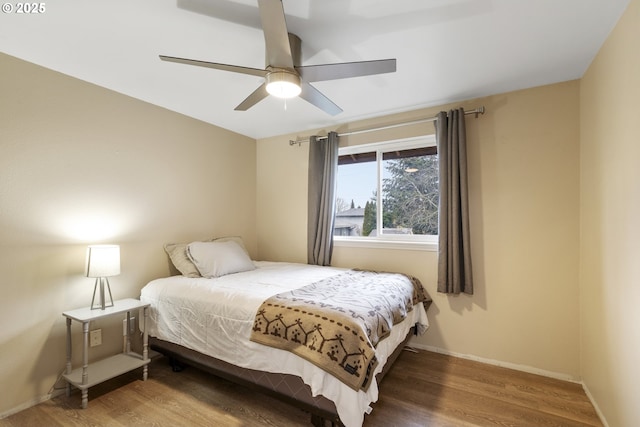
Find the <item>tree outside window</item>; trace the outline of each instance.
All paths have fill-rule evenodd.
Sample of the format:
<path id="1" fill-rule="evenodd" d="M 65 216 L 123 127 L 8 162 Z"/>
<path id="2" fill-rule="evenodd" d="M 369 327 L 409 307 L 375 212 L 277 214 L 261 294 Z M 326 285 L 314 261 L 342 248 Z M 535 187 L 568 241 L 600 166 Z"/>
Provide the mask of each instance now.
<path id="1" fill-rule="evenodd" d="M 438 223 L 438 160 L 434 139 L 417 141 L 413 140 L 408 143 L 404 140 L 398 143 L 381 146 L 375 151 L 341 154 L 338 171 L 338 197 L 345 199 L 349 192 L 355 193 L 355 188 L 369 189 L 369 198 L 362 206 L 353 204 L 354 197 L 350 197 L 351 205 L 345 200 L 338 200 L 338 206 L 344 207 L 338 210 L 334 235 L 367 237 L 388 236 L 411 239 L 415 236 L 425 235 L 430 236 L 437 235 Z M 377 205 L 382 204 L 382 212 L 378 213 Z M 378 220 L 382 221 L 382 227 L 377 229 Z M 354 182 L 360 184 L 354 188 Z"/>

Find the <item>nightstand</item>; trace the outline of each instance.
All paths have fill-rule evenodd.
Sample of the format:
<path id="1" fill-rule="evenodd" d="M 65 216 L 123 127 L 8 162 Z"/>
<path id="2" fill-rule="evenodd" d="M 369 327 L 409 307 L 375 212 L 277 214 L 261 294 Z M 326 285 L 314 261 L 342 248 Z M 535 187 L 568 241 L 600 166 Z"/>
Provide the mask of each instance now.
<path id="1" fill-rule="evenodd" d="M 61 313 L 66 317 L 67 335 L 67 354 L 66 369 L 63 376 L 67 382 L 67 396 L 70 396 L 71 384 L 82 391 L 82 408 L 88 408 L 88 388 L 143 366 L 143 380 L 146 381 L 148 374 L 148 365 L 150 361 L 148 353 L 148 339 L 147 324 L 149 305 L 136 299 L 124 299 L 115 301 L 113 306 L 103 310 L 86 308 L 68 311 Z M 126 345 L 124 352 L 89 364 L 88 359 L 90 322 L 105 317 L 126 313 Z M 131 311 L 143 309 L 143 348 L 142 355 L 131 351 L 129 331 L 130 331 Z M 72 369 L 71 359 L 72 355 L 71 330 L 72 319 L 82 323 L 83 335 L 83 348 L 82 367 Z"/>

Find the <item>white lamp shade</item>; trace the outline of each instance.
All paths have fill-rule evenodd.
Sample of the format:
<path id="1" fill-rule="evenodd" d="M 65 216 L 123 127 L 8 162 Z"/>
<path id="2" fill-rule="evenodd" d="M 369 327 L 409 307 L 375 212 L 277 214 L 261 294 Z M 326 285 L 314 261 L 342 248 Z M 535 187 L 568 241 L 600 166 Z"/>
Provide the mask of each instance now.
<path id="1" fill-rule="evenodd" d="M 94 278 L 107 277 L 115 276 L 120 274 L 120 247 L 117 245 L 91 245 L 87 247 L 86 268 L 86 276 Z"/>

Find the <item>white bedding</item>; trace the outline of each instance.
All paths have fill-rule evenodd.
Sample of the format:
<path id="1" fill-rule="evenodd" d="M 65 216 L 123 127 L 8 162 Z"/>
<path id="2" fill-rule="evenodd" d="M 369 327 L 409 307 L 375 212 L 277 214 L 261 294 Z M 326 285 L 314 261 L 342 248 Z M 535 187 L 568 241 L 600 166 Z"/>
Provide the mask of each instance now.
<path id="1" fill-rule="evenodd" d="M 292 374 L 301 377 L 315 395 L 322 395 L 334 402 L 341 420 L 347 427 L 362 426 L 365 412 L 370 411 L 370 404 L 378 400 L 378 388 L 375 379 L 367 391 L 355 391 L 321 369 L 290 352 L 258 344 L 249 340 L 257 309 L 264 300 L 276 294 L 301 287 L 340 273 L 345 269 L 286 263 L 255 262 L 257 269 L 211 279 L 174 276 L 151 281 L 141 291 L 141 301 L 151 304 L 149 328 L 150 335 L 191 349 L 241 367 L 276 373 Z M 428 328 L 426 312 L 422 304 L 417 304 L 404 321 L 394 327 L 389 337 L 381 341 L 375 350 L 379 363 L 375 373 L 381 371 L 389 356 L 416 322 Z"/>

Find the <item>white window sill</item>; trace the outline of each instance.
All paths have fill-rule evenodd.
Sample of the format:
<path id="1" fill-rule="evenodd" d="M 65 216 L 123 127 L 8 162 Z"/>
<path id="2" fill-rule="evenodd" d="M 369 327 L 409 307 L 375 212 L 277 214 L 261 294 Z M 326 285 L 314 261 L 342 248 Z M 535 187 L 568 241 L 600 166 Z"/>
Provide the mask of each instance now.
<path id="1" fill-rule="evenodd" d="M 436 252 L 438 249 L 437 237 L 427 240 L 419 240 L 411 241 L 395 239 L 375 238 L 339 237 L 333 237 L 333 242 L 335 247 L 373 248 L 378 249 L 396 249 L 405 250 L 428 251 Z"/>

